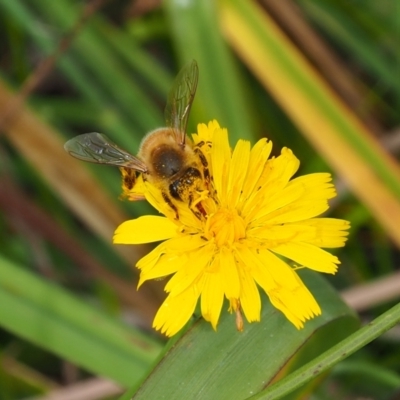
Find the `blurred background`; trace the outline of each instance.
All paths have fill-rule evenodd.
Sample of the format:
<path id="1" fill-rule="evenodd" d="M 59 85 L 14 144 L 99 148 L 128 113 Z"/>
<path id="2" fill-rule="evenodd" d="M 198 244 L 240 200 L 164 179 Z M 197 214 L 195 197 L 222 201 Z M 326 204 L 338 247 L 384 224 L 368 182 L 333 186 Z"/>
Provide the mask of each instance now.
<path id="1" fill-rule="evenodd" d="M 0 307 L 0 399 L 46 398 L 44 393 L 59 393 L 57 398 L 90 399 L 117 398 L 125 381 L 95 345 L 114 354 L 126 351 L 124 335 L 135 330 L 135 339 L 148 349 L 136 355 L 147 366 L 165 342 L 151 328 L 152 319 L 163 298 L 163 282 L 146 283 L 137 293 L 137 272 L 133 266 L 151 247 L 112 245 L 113 230 L 123 221 L 154 211 L 143 202 L 120 201 L 121 181 L 118 169 L 79 162 L 63 151 L 65 141 L 83 132 L 102 132 L 127 151 L 136 154 L 143 134 L 164 124 L 163 112 L 167 95 L 178 70 L 191 59 L 197 60 L 201 74 L 190 118 L 188 133 L 195 132 L 197 124 L 216 118 L 229 132 L 232 146 L 240 137 L 254 142 L 265 136 L 274 142 L 274 154 L 279 154 L 282 147 L 289 147 L 301 161 L 300 174 L 330 170 L 339 191 L 328 216 L 350 220 L 352 227 L 347 247 L 335 252 L 343 262 L 337 275 L 328 279 L 367 323 L 397 302 L 400 295 L 399 251 L 400 237 L 400 174 L 397 160 L 400 150 L 400 4 L 390 0 L 300 0 L 296 1 L 192 0 L 45 1 L 0 0 Z M 314 396 L 319 399 L 392 399 L 400 385 L 400 330 L 395 328 L 333 369 Z M 48 336 L 39 329 L 39 320 L 49 325 Z"/>

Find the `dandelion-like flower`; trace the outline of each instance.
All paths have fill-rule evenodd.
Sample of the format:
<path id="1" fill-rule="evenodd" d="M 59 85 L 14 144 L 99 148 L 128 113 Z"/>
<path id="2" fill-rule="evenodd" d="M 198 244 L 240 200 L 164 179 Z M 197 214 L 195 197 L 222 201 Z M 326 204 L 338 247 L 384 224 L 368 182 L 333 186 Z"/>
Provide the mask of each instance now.
<path id="1" fill-rule="evenodd" d="M 328 209 L 328 200 L 336 195 L 329 173 L 316 173 L 293 178 L 299 166 L 299 161 L 288 148 L 283 148 L 279 157 L 270 157 L 272 142 L 262 138 L 252 149 L 248 141 L 240 140 L 232 151 L 229 145 L 227 130 L 221 128 L 215 120 L 207 125 L 199 124 L 197 134 L 193 135 L 194 144 L 206 143 L 201 148 L 208 164 L 211 186 L 210 190 L 197 193 L 196 203 L 201 205 L 201 217 L 185 202 L 176 202 L 178 219 L 157 188 L 140 178 L 134 188 L 132 195 L 142 194 L 163 216 L 144 216 L 122 223 L 115 232 L 114 243 L 125 244 L 135 244 L 164 241 L 136 264 L 141 271 L 139 285 L 148 280 L 173 275 L 164 288 L 168 295 L 155 316 L 153 326 L 170 337 L 178 332 L 192 316 L 200 298 L 202 316 L 216 329 L 225 297 L 229 303 L 229 310 L 237 314 L 236 322 L 238 329 L 242 328 L 241 311 L 249 322 L 260 321 L 261 304 L 259 287 L 265 291 L 274 307 L 278 309 L 299 329 L 303 327 L 305 321 L 321 314 L 321 308 L 295 271 L 300 268 L 307 268 L 321 272 L 334 274 L 340 262 L 337 257 L 322 249 L 344 246 L 349 226 L 347 221 L 329 218 L 315 218 Z"/>

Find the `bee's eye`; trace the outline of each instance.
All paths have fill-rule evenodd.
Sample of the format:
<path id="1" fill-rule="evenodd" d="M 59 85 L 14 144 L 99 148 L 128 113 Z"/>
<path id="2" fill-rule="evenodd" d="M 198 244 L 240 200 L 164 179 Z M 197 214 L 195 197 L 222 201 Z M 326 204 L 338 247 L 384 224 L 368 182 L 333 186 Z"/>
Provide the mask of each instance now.
<path id="1" fill-rule="evenodd" d="M 175 149 L 171 148 L 162 147 L 157 149 L 158 150 L 153 156 L 154 165 L 155 171 L 158 176 L 162 178 L 170 178 L 181 170 L 183 166 L 183 162 L 182 155 L 178 153 Z"/>

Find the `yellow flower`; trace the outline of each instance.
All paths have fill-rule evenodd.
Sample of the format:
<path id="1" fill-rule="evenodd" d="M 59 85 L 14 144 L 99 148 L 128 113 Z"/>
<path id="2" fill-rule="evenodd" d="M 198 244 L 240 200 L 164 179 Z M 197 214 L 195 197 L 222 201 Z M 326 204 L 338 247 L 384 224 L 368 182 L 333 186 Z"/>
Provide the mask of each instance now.
<path id="1" fill-rule="evenodd" d="M 227 130 L 221 128 L 215 120 L 207 124 L 198 125 L 198 133 L 193 135 L 194 144 L 202 145 L 201 149 L 207 161 L 212 183 L 210 189 L 196 194 L 201 215 L 196 214 L 188 204 L 178 201 L 174 203 L 178 210 L 179 219 L 161 195 L 160 190 L 139 178 L 132 195 L 143 195 L 160 212 L 166 216 L 145 216 L 122 223 L 115 232 L 114 243 L 133 244 L 164 241 L 138 262 L 137 266 L 141 271 L 139 286 L 147 280 L 173 275 L 164 288 L 169 294 L 155 316 L 153 326 L 167 335 L 172 336 L 182 328 L 192 315 L 200 297 L 202 316 L 216 329 L 224 299 L 228 299 L 230 306 L 228 310 L 236 312 L 238 329 L 242 328 L 241 310 L 249 322 L 260 320 L 261 305 L 259 287 L 265 291 L 273 305 L 278 309 L 299 329 L 303 327 L 305 321 L 321 314 L 321 308 L 295 271 L 300 268 L 309 268 L 316 271 L 335 274 L 339 259 L 321 248 L 341 247 L 345 243 L 349 225 L 347 221 L 329 218 L 315 218 L 328 209 L 328 200 L 336 195 L 329 173 L 315 173 L 291 179 L 299 167 L 299 162 L 290 149 L 283 148 L 280 156 L 269 158 L 273 143 L 263 138 L 251 149 L 249 141 L 240 140 L 232 152 L 229 145 Z"/>

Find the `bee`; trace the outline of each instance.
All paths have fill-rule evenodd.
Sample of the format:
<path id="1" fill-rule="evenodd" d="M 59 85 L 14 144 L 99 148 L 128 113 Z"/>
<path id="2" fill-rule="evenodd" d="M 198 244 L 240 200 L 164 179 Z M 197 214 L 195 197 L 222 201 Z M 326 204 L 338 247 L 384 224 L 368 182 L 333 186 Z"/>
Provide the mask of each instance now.
<path id="1" fill-rule="evenodd" d="M 169 93 L 165 110 L 166 127 L 156 129 L 148 133 L 143 139 L 137 157 L 120 148 L 104 135 L 94 132 L 80 135 L 66 142 L 64 148 L 70 155 L 78 159 L 94 163 L 112 165 L 120 168 L 123 179 L 123 190 L 127 193 L 134 188 L 138 174 L 142 174 L 143 180 L 149 182 L 161 190 L 163 199 L 175 213 L 177 219 L 179 219 L 178 208 L 175 201 L 185 202 L 199 219 L 206 216 L 199 200 L 199 194 L 207 191 L 210 184 L 210 177 L 207 160 L 202 150 L 205 143 L 194 145 L 192 141 L 186 134 L 188 118 L 197 87 L 199 73 L 197 63 L 194 59 L 179 72 Z M 136 200 L 140 197 L 133 197 L 132 200 Z"/>

